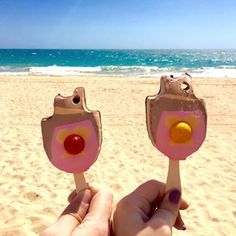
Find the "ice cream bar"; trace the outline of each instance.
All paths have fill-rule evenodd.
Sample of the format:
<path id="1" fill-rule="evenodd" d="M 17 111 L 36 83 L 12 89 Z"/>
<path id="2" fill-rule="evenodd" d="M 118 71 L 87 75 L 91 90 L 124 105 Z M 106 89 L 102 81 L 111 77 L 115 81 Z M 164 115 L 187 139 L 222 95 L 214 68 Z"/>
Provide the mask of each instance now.
<path id="1" fill-rule="evenodd" d="M 54 113 L 52 116 L 42 119 L 41 124 L 44 148 L 51 163 L 60 170 L 71 173 L 81 173 L 89 169 L 89 168 L 96 160 L 100 151 L 102 140 L 101 120 L 99 111 L 91 111 L 86 106 L 85 91 L 83 87 L 79 87 L 74 90 L 73 95 L 65 97 L 59 94 L 54 98 Z"/>
<path id="2" fill-rule="evenodd" d="M 197 98 L 194 94 L 191 81 L 191 78 L 187 73 L 178 78 L 171 76 L 161 76 L 160 89 L 157 95 L 146 97 L 146 121 L 148 133 L 152 143 L 157 149 L 169 158 L 169 166 L 166 187 L 166 193 L 172 189 L 178 189 L 181 193 L 181 185 L 179 164 L 179 160 L 184 160 L 191 154 L 199 149 L 205 139 L 206 133 L 207 116 L 206 112 L 205 103 L 202 99 Z"/>
<path id="3" fill-rule="evenodd" d="M 205 139 L 206 133 L 206 129 L 207 115 L 204 100 L 197 98 L 194 94 L 191 81 L 191 78 L 187 73 L 178 78 L 174 78 L 173 76 L 161 76 L 160 89 L 158 94 L 153 96 L 148 96 L 146 99 L 146 122 L 149 136 L 153 145 L 164 154 L 171 159 L 176 160 L 184 160 L 191 154 L 199 149 Z"/>

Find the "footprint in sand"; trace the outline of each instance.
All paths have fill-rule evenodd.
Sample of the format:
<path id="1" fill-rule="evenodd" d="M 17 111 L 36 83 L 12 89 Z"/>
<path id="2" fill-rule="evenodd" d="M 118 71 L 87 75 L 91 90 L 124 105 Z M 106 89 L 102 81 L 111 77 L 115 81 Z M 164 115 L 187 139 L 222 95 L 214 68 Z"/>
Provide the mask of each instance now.
<path id="1" fill-rule="evenodd" d="M 35 192 L 31 191 L 32 192 L 28 192 L 24 194 L 24 197 L 30 200 L 30 201 L 34 201 L 38 199 L 40 195 Z"/>

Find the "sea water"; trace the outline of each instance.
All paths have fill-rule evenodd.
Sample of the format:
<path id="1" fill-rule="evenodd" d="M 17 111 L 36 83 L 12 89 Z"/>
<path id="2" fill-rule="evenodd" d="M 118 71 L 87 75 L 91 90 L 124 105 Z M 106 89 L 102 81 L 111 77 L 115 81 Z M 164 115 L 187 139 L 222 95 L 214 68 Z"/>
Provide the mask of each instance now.
<path id="1" fill-rule="evenodd" d="M 84 73 L 128 75 L 145 76 L 178 75 L 187 72 L 193 76 L 202 77 L 232 77 L 236 78 L 236 50 L 175 50 L 171 49 L 167 50 L 83 50 L 29 49 L 0 49 L 0 75 L 22 75 L 26 74 L 33 75 L 76 75 Z"/>

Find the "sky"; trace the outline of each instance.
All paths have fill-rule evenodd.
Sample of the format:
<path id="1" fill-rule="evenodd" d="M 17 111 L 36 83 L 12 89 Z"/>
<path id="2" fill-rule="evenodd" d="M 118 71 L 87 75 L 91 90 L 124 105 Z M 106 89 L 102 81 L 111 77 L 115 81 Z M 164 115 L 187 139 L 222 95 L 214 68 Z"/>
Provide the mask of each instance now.
<path id="1" fill-rule="evenodd" d="M 175 49 L 195 48 L 193 49 L 208 48 L 236 48 L 236 0 L 40 0 L 0 0 L 0 48 L 33 48 L 98 49 Z"/>

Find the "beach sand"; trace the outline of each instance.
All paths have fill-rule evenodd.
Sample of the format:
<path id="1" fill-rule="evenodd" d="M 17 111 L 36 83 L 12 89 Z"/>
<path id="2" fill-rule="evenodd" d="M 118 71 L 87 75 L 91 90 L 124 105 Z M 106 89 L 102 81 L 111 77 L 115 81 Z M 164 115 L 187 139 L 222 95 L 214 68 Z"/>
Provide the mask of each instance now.
<path id="1" fill-rule="evenodd" d="M 67 196 L 74 189 L 73 176 L 58 170 L 49 162 L 42 145 L 41 130 L 40 124 L 41 118 L 51 115 L 53 111 L 53 99 L 59 92 L 63 95 L 71 95 L 75 87 L 82 86 L 86 88 L 86 94 L 88 108 L 101 111 L 103 131 L 103 143 L 101 152 L 97 162 L 85 173 L 87 181 L 106 186 L 110 188 L 114 194 L 114 204 L 123 196 L 129 193 L 140 184 L 150 179 L 157 179 L 165 182 L 169 160 L 153 147 L 148 137 L 145 120 L 145 96 L 155 94 L 159 89 L 159 78 L 141 78 L 117 76 L 82 75 L 80 76 L 0 76 L 1 89 L 0 104 L 0 128 L 1 132 L 0 143 L 0 166 L 1 170 L 0 181 L 0 236 L 13 235 L 36 235 L 55 220 L 60 214 L 67 204 Z M 173 235 L 187 235 L 202 236 L 223 235 L 232 236 L 236 235 L 236 91 L 236 79 L 212 79 L 193 78 L 194 87 L 196 95 L 205 99 L 208 112 L 208 128 L 207 137 L 202 147 L 189 158 L 181 163 L 181 173 L 183 192 L 183 196 L 190 204 L 189 209 L 181 213 L 187 227 L 186 231 L 173 230 Z"/>

